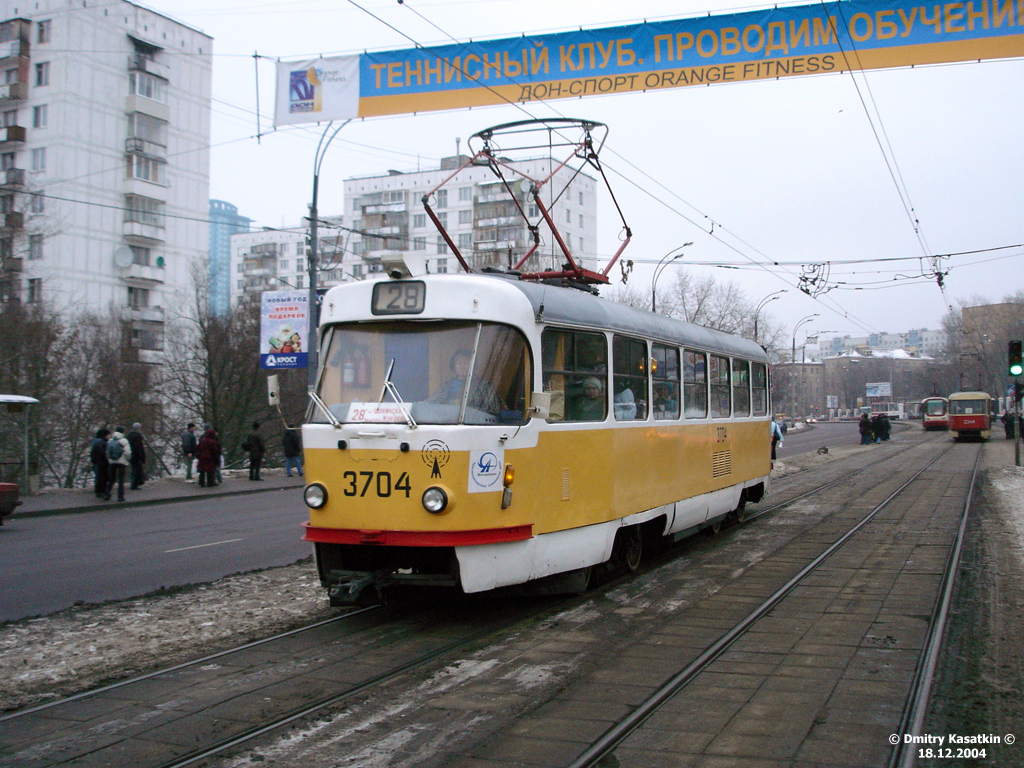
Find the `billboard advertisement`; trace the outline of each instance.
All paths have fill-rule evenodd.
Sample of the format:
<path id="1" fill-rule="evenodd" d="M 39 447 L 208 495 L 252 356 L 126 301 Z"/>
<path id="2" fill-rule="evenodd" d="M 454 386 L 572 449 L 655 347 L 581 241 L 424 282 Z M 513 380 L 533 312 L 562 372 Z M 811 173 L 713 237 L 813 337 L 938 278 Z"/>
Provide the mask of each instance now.
<path id="1" fill-rule="evenodd" d="M 278 64 L 275 125 L 541 101 L 623 92 L 634 92 L 719 83 L 1024 56 L 1024 1 L 1010 0 L 924 4 L 914 0 L 845 0 L 814 4 L 548 34 L 450 44 Z"/>
<path id="2" fill-rule="evenodd" d="M 309 298 L 307 291 L 268 291 L 261 294 L 260 366 L 265 369 L 307 368 L 308 359 L 307 345 L 309 336 Z"/>

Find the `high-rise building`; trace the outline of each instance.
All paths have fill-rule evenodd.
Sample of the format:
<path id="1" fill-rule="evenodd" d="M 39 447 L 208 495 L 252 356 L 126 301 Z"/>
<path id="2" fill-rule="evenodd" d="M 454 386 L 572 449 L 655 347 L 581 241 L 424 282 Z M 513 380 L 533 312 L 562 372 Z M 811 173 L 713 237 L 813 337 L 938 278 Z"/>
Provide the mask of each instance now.
<path id="1" fill-rule="evenodd" d="M 195 264 L 205 268 L 208 244 L 209 160 L 212 38 L 152 10 L 121 0 L 95 4 L 58 0 L 4 3 L 12 17 L 0 23 L 0 201 L 3 217 L 0 238 L 0 298 L 6 301 L 41 302 L 58 311 L 90 311 L 103 316 L 118 316 L 130 324 L 133 342 L 145 362 L 160 362 L 166 323 L 190 307 Z"/>
<path id="2" fill-rule="evenodd" d="M 525 178 L 542 179 L 556 171 L 542 191 L 542 200 L 574 260 L 582 267 L 593 270 L 596 264 L 596 180 L 546 157 L 512 163 L 517 172 L 526 176 L 510 176 L 507 187 L 488 167 L 470 165 L 434 193 L 429 203 L 471 269 L 506 266 L 522 257 L 535 243 L 520 210 L 537 229 L 539 246 L 522 271 L 559 269 L 566 260 L 548 227 L 541 222 L 540 212 L 530 198 L 530 182 Z M 424 262 L 426 271 L 433 273 L 458 272 L 461 267 L 423 208 L 422 198 L 444 182 L 468 157 L 458 156 L 443 159 L 439 169 L 405 173 L 394 171 L 384 175 L 345 180 L 344 188 L 347 216 L 358 233 L 351 238 L 350 248 L 371 266 L 396 253 Z"/>
<path id="3" fill-rule="evenodd" d="M 324 288 L 384 271 L 384 262 L 400 254 L 417 272 L 454 273 L 463 269 L 422 206 L 422 198 L 451 176 L 465 157 L 444 158 L 439 169 L 405 173 L 396 172 L 344 181 L 347 216 L 321 216 L 318 231 L 318 287 Z M 529 198 L 529 183 L 518 177 L 509 186 L 513 195 L 486 167 L 469 166 L 431 196 L 431 207 L 471 268 L 508 267 L 510 259 L 521 258 L 534 244 L 533 236 L 519 211 L 519 206 L 535 226 L 541 215 Z M 254 232 L 232 236 L 231 305 L 235 305 L 243 294 L 308 287 L 307 228 L 303 225 L 291 229 Z M 590 177 L 563 167 L 549 183 L 555 199 L 542 198 L 575 262 L 586 269 L 596 270 L 596 182 Z M 539 246 L 522 271 L 559 269 L 566 260 L 546 225 L 537 226 Z M 546 178 L 556 164 L 547 158 L 515 163 L 517 169 L 533 178 Z"/>
<path id="4" fill-rule="evenodd" d="M 233 235 L 248 232 L 252 219 L 239 215 L 236 206 L 221 200 L 211 200 L 209 204 L 209 218 L 210 224 L 209 237 L 208 292 L 209 311 L 222 317 L 229 312 L 231 305 L 231 239 Z"/>

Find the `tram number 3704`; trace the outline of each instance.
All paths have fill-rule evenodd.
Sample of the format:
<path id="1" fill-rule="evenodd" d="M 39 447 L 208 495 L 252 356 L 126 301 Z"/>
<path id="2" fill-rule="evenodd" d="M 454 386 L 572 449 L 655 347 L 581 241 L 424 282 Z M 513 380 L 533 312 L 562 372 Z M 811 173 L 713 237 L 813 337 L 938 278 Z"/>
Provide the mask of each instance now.
<path id="1" fill-rule="evenodd" d="M 341 490 L 346 497 L 364 497 L 374 492 L 377 497 L 384 498 L 391 497 L 393 493 L 404 493 L 404 498 L 410 498 L 411 483 L 407 472 L 402 472 L 397 479 L 397 481 L 393 481 L 392 474 L 387 471 L 374 472 L 370 471 L 347 471 L 343 473 L 343 478 L 346 483 Z"/>

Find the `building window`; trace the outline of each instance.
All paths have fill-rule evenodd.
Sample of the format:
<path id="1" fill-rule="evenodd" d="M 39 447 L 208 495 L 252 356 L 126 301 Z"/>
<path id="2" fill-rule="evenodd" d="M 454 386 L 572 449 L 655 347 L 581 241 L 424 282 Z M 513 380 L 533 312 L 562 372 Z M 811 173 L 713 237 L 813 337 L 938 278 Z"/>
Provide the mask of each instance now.
<path id="1" fill-rule="evenodd" d="M 447 212 L 440 212 L 436 214 L 439 223 L 442 228 L 447 228 L 448 224 L 447 217 Z"/>
<path id="2" fill-rule="evenodd" d="M 139 349 L 156 350 L 163 350 L 163 332 L 161 326 L 154 324 L 142 324 L 132 328 L 132 346 Z"/>
<path id="3" fill-rule="evenodd" d="M 34 260 L 42 259 L 43 255 L 43 234 L 31 234 L 28 239 L 29 245 L 29 259 Z"/>
<path id="4" fill-rule="evenodd" d="M 472 210 L 459 210 L 458 223 L 461 225 L 472 224 L 473 220 L 473 214 Z"/>
<path id="5" fill-rule="evenodd" d="M 444 208 L 448 207 L 448 189 L 438 189 L 435 193 L 436 208 Z"/>
<path id="6" fill-rule="evenodd" d="M 566 222 L 567 224 L 571 224 L 571 211 L 567 210 L 566 211 Z"/>
<path id="7" fill-rule="evenodd" d="M 142 71 L 133 70 L 129 73 L 130 81 L 130 93 L 134 94 L 162 103 L 167 103 L 167 81 Z"/>
<path id="8" fill-rule="evenodd" d="M 5 194 L 0 196 L 0 214 L 6 214 L 14 212 L 14 196 L 12 195 Z"/>
<path id="9" fill-rule="evenodd" d="M 125 222 L 135 222 L 161 228 L 165 227 L 165 204 L 161 201 L 136 195 L 126 195 Z"/>
<path id="10" fill-rule="evenodd" d="M 46 168 L 46 147 L 33 149 L 31 152 L 31 171 L 44 171 Z"/>
<path id="11" fill-rule="evenodd" d="M 412 242 L 412 250 L 417 251 L 421 251 L 426 250 L 426 237 L 415 237 Z"/>
<path id="12" fill-rule="evenodd" d="M 472 233 L 463 233 L 458 235 L 458 245 L 461 250 L 466 250 L 472 248 Z"/>
<path id="13" fill-rule="evenodd" d="M 15 68 L 5 70 L 4 75 L 4 84 L 9 85 L 18 82 L 18 70 L 19 69 Z"/>
<path id="14" fill-rule="evenodd" d="M 584 193 L 580 190 L 578 194 L 579 205 L 584 205 Z"/>
<path id="15" fill-rule="evenodd" d="M 48 105 L 43 105 L 35 106 L 33 109 L 33 129 L 45 128 L 48 124 Z"/>
<path id="16" fill-rule="evenodd" d="M 33 278 L 28 280 L 27 287 L 27 294 L 26 301 L 30 304 L 37 304 L 42 302 L 42 278 Z"/>
<path id="17" fill-rule="evenodd" d="M 9 170 L 15 168 L 15 152 L 7 152 L 0 154 L 0 170 Z"/>
<path id="18" fill-rule="evenodd" d="M 51 41 L 52 27 L 52 20 L 42 20 L 37 23 L 37 43 L 48 43 Z"/>
<path id="19" fill-rule="evenodd" d="M 288 271 L 289 264 L 289 260 L 280 260 L 278 267 L 278 271 L 283 273 Z"/>
<path id="20" fill-rule="evenodd" d="M 426 214 L 414 214 L 413 219 L 413 228 L 422 228 L 426 226 Z"/>
<path id="21" fill-rule="evenodd" d="M 165 170 L 166 164 L 160 160 L 140 155 L 134 154 L 130 156 L 129 170 L 131 177 L 137 179 L 158 184 L 165 184 Z"/>
<path id="22" fill-rule="evenodd" d="M 149 305 L 149 290 L 130 286 L 127 289 L 127 306 L 134 310 L 146 309 Z"/>
<path id="23" fill-rule="evenodd" d="M 143 266 L 150 266 L 151 262 L 151 249 L 149 248 L 135 245 L 128 245 L 133 255 L 133 264 Z"/>
<path id="24" fill-rule="evenodd" d="M 437 254 L 448 254 L 448 247 L 446 242 L 442 236 L 438 235 L 437 240 Z"/>
<path id="25" fill-rule="evenodd" d="M 304 277 L 301 273 L 295 276 L 295 286 L 298 290 L 304 288 Z"/>
<path id="26" fill-rule="evenodd" d="M 33 214 L 40 214 L 44 212 L 45 208 L 45 195 L 39 192 L 31 194 L 30 202 L 30 212 Z"/>
<path id="27" fill-rule="evenodd" d="M 35 65 L 35 87 L 49 86 L 50 82 L 50 62 L 40 62 Z"/>
<path id="28" fill-rule="evenodd" d="M 583 230 L 584 224 L 584 217 L 582 213 L 580 213 L 579 216 L 579 228 Z"/>
<path id="29" fill-rule="evenodd" d="M 436 274 L 448 274 L 448 258 L 439 258 L 436 262 Z"/>
<path id="30" fill-rule="evenodd" d="M 17 109 L 12 110 L 7 110 L 2 113 L 2 127 L 9 127 L 17 125 Z"/>
<path id="31" fill-rule="evenodd" d="M 473 187 L 469 186 L 460 187 L 458 191 L 458 198 L 460 202 L 468 202 L 472 201 L 473 197 Z"/>

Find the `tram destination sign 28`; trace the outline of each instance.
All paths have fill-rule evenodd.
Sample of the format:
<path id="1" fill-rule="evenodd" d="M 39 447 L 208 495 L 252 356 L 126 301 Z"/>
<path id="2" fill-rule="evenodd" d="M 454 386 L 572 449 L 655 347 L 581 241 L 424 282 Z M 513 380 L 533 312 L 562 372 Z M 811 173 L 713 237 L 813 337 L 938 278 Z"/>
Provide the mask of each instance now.
<path id="1" fill-rule="evenodd" d="M 601 94 L 644 91 L 707 84 L 942 63 L 1024 56 L 1024 0 L 971 0 L 937 3 L 914 0 L 846 0 L 816 4 L 527 36 L 279 63 L 276 80 L 275 125 L 454 109 L 506 103 L 522 103 Z"/>

